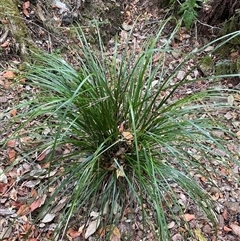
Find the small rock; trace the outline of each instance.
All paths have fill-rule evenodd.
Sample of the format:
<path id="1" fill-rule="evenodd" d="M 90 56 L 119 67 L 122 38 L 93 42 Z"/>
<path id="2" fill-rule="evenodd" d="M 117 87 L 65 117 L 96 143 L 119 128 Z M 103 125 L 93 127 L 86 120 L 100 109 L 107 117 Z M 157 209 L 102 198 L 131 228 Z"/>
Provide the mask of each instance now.
<path id="1" fill-rule="evenodd" d="M 172 241 L 183 241 L 183 239 L 181 235 L 180 234 L 176 234 L 172 237 Z"/>
<path id="2" fill-rule="evenodd" d="M 232 223 L 233 224 L 228 225 L 231 227 L 234 234 L 240 237 L 240 226 L 237 225 Z"/>
<path id="3" fill-rule="evenodd" d="M 235 214 L 240 213 L 240 204 L 237 202 L 227 202 L 226 205 L 229 210 L 233 216 L 234 214 L 237 215 Z"/>
<path id="4" fill-rule="evenodd" d="M 228 120 L 232 119 L 232 115 L 231 112 L 228 112 L 223 116 Z"/>
<path id="5" fill-rule="evenodd" d="M 179 71 L 177 75 L 177 79 L 182 80 L 184 79 L 182 78 L 184 78 L 186 74 L 185 71 Z"/>
<path id="6" fill-rule="evenodd" d="M 175 225 L 175 222 L 173 221 L 168 224 L 168 229 L 172 229 Z"/>
<path id="7" fill-rule="evenodd" d="M 207 233 L 208 234 L 212 232 L 212 229 L 210 225 L 206 224 L 202 229 L 203 233 Z"/>

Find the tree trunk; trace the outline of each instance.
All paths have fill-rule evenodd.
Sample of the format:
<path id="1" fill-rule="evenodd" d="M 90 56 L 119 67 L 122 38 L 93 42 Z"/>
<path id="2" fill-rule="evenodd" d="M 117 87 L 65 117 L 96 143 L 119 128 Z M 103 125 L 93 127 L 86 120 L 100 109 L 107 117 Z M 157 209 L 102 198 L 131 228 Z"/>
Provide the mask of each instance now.
<path id="1" fill-rule="evenodd" d="M 240 12 L 236 10 L 240 9 L 240 0 L 209 0 L 205 6 L 202 9 L 199 15 L 200 22 L 198 26 L 199 33 L 204 36 L 208 36 L 221 35 L 225 35 L 231 33 L 240 29 Z M 240 59 L 239 55 L 240 51 L 240 37 L 235 37 L 230 41 L 216 51 L 215 54 L 219 60 L 216 66 L 215 73 L 218 75 L 232 74 L 236 74 L 240 73 Z M 234 88 L 240 88 L 240 79 L 237 75 L 236 77 L 227 78 L 226 83 Z"/>
<path id="2" fill-rule="evenodd" d="M 0 45 L 3 44 L 4 40 L 8 38 L 14 39 L 11 43 L 10 52 L 18 56 L 23 60 L 28 60 L 31 53 L 38 51 L 34 43 L 26 23 L 21 15 L 17 6 L 22 6 L 23 2 L 19 0 L 0 0 L 0 24 L 0 32 L 5 32 L 4 39 L 0 35 Z M 80 22 L 84 26 L 88 26 L 91 22 L 92 19 L 101 19 L 100 29 L 103 41 L 107 41 L 119 31 L 123 20 L 123 17 L 121 13 L 121 5 L 114 1 L 102 0 L 84 0 L 86 1 L 77 0 L 71 7 L 72 9 L 76 9 L 82 13 L 73 20 L 72 12 L 69 12 L 70 18 L 72 20 L 69 24 L 73 23 L 75 21 Z M 35 12 L 35 16 L 38 20 L 37 25 L 33 20 L 34 29 L 40 29 L 45 28 L 52 36 L 56 36 L 61 39 L 62 32 L 62 27 L 64 27 L 64 20 L 67 20 L 62 16 L 62 24 L 60 29 L 59 23 L 55 21 L 52 12 L 53 9 L 52 4 L 47 4 L 48 1 L 43 0 L 39 0 L 35 2 L 31 1 L 31 6 Z M 82 6 L 80 10 L 78 9 L 80 2 L 85 2 L 85 6 Z M 43 11 L 40 6 L 44 4 L 47 11 Z M 95 41 L 95 36 L 93 36 L 93 40 Z M 0 56 L 1 54 L 1 46 L 0 48 Z M 64 36 L 62 36 L 63 41 L 64 40 Z"/>
<path id="3" fill-rule="evenodd" d="M 29 52 L 34 48 L 34 45 L 27 28 L 21 16 L 17 7 L 17 2 L 13 0 L 5 0 L 0 2 L 0 19 L 5 27 L 5 31 L 12 35 L 15 40 L 16 40 L 15 45 L 10 47 L 13 48 L 13 52 L 14 52 L 19 55 L 22 59 L 26 60 L 28 57 Z"/>
<path id="4" fill-rule="evenodd" d="M 238 11 L 236 10 L 240 8 L 240 1 L 238 0 L 209 0 L 204 6 L 201 11 L 199 15 L 199 19 L 201 23 L 199 26 L 199 31 L 202 33 L 208 34 L 208 30 L 212 31 L 216 29 L 220 30 L 219 33 L 224 34 L 232 32 L 240 29 L 240 25 L 239 21 L 235 21 L 240 19 L 240 14 L 236 12 Z M 223 27 L 228 29 L 224 33 L 221 30 Z M 236 24 L 230 24 L 233 20 Z M 223 26 L 226 22 L 227 26 Z M 228 22 L 229 24 L 229 28 L 228 28 Z M 215 28 L 215 27 L 219 27 L 220 28 Z"/>

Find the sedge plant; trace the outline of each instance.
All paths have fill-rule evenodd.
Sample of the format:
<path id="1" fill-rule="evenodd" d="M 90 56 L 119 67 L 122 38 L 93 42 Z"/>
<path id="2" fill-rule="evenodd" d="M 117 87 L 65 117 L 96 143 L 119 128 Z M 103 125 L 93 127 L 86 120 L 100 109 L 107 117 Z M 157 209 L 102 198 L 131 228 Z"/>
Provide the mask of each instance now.
<path id="1" fill-rule="evenodd" d="M 100 34 L 98 34 L 99 49 L 95 50 L 89 44 L 83 30 L 78 29 L 78 37 L 81 47 L 78 51 L 79 68 L 77 70 L 58 55 L 50 54 L 36 54 L 35 64 L 30 66 L 27 72 L 28 84 L 37 90 L 36 96 L 21 105 L 23 125 L 19 128 L 29 127 L 32 133 L 42 134 L 47 125 L 49 131 L 47 136 L 37 148 L 39 154 L 47 152 L 45 160 L 48 165 L 49 174 L 55 170 L 54 175 L 49 175 L 48 180 L 39 184 L 39 193 L 48 193 L 48 197 L 42 211 L 36 217 L 36 222 L 53 209 L 63 199 L 65 200 L 55 231 L 55 240 L 63 238 L 74 219 L 80 215 L 85 224 L 89 223 L 89 217 L 93 210 L 98 213 L 96 229 L 105 230 L 105 241 L 111 238 L 111 232 L 120 222 L 130 226 L 128 235 L 130 240 L 134 240 L 134 230 L 131 230 L 132 225 L 139 216 L 143 226 L 151 230 L 156 238 L 163 241 L 169 240 L 170 235 L 168 225 L 173 220 L 177 226 L 184 225 L 184 211 L 187 207 L 179 203 L 177 192 L 182 192 L 204 212 L 212 223 L 216 222 L 212 201 L 195 178 L 195 174 L 199 174 L 211 182 L 211 175 L 217 162 L 224 166 L 224 161 L 213 149 L 225 149 L 225 141 L 214 136 L 212 131 L 224 128 L 210 115 L 220 108 L 224 108 L 225 102 L 214 103 L 214 96 L 225 98 L 221 90 L 212 89 L 174 97 L 180 87 L 200 80 L 196 79 L 189 80 L 187 76 L 192 70 L 181 80 L 175 81 L 177 73 L 187 61 L 202 52 L 204 48 L 185 55 L 184 60 L 172 70 L 168 69 L 165 63 L 165 55 L 172 51 L 170 45 L 178 26 L 169 37 L 169 40 L 160 46 L 158 41 L 164 28 L 164 23 L 156 35 L 149 39 L 141 50 L 135 50 L 127 40 L 125 50 L 119 52 L 117 40 L 111 58 L 107 55 L 101 40 Z M 69 151 L 56 156 L 56 150 L 67 147 Z M 206 79 L 210 82 L 218 81 L 216 75 Z M 54 191 L 49 195 L 49 189 L 54 185 Z M 31 125 L 33 120 L 38 120 L 37 125 Z M 226 40 L 222 37 L 221 44 Z M 175 212 L 173 207 L 178 207 Z M 233 34 L 227 37 L 232 38 Z"/>

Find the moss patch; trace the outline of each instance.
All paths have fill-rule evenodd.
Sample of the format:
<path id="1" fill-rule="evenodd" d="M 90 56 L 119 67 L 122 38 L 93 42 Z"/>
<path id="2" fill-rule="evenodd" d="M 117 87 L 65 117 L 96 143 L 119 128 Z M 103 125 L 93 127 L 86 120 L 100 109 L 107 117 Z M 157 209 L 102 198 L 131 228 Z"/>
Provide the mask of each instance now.
<path id="1" fill-rule="evenodd" d="M 16 3 L 13 2 L 13 0 L 6 0 L 0 2 L 0 19 L 3 20 L 3 19 L 9 23 L 7 26 L 13 36 L 18 44 L 15 46 L 13 51 L 20 55 L 24 60 L 27 60 L 30 52 L 35 49 L 34 45 L 31 39 L 27 28 L 24 22 L 23 22 L 18 9 Z"/>

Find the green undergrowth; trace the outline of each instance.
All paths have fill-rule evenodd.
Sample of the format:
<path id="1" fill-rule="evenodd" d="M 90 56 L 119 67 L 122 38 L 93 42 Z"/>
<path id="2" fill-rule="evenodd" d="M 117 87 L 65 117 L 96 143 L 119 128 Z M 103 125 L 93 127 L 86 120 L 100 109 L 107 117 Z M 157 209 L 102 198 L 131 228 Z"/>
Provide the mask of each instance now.
<path id="1" fill-rule="evenodd" d="M 135 231 L 132 226 L 141 215 L 140 222 L 156 236 L 157 240 L 170 240 L 170 234 L 167 225 L 172 221 L 180 227 L 186 224 L 183 217 L 187 207 L 178 202 L 178 193 L 182 192 L 205 212 L 211 223 L 215 224 L 214 205 L 208 194 L 197 181 L 193 173 L 204 176 L 211 186 L 211 173 L 217 172 L 215 164 L 228 165 L 228 159 L 224 160 L 214 150 L 215 148 L 223 150 L 227 153 L 225 139 L 214 136 L 213 131 L 221 130 L 230 135 L 229 131 L 224 129 L 224 125 L 218 123 L 216 115 L 218 109 L 227 108 L 225 91 L 218 89 L 212 89 L 173 98 L 180 87 L 205 79 L 196 78 L 189 80 L 188 76 L 197 66 L 192 67 L 181 80 L 176 81 L 176 76 L 187 61 L 196 57 L 206 46 L 194 52 L 185 54 L 184 60 L 173 69 L 166 67 L 166 55 L 173 50 L 170 46 L 171 41 L 178 30 L 179 26 L 172 32 L 167 42 L 159 46 L 158 41 L 165 27 L 166 21 L 155 36 L 148 41 L 141 50 L 135 50 L 129 38 L 125 50 L 119 52 L 117 39 L 111 58 L 106 53 L 99 33 L 98 38 L 100 53 L 96 55 L 87 40 L 82 29 L 78 28 L 78 38 L 81 46 L 76 57 L 81 65 L 77 70 L 58 55 L 50 54 L 37 54 L 35 58 L 36 64 L 30 65 L 26 73 L 28 85 L 36 89 L 36 94 L 27 102 L 20 103 L 19 107 L 23 113 L 20 117 L 22 123 L 19 127 L 19 137 L 37 134 L 42 136 L 42 144 L 25 154 L 32 158 L 32 153 L 48 153 L 43 161 L 49 164 L 48 173 L 58 170 L 46 180 L 42 180 L 37 188 L 39 197 L 45 193 L 48 197 L 46 203 L 35 217 L 36 224 L 63 199 L 67 200 L 59 215 L 54 234 L 53 240 L 63 240 L 69 228 L 83 222 L 86 230 L 91 222 L 90 214 L 94 210 L 97 214 L 96 230 L 101 228 L 106 231 L 102 239 L 109 240 L 112 232 L 120 223 L 129 227 L 129 232 L 125 234 L 130 240 L 134 239 Z M 230 34 L 210 44 L 220 45 L 232 38 L 234 34 Z M 213 84 L 218 81 L 218 75 L 204 78 Z M 185 232 L 185 238 L 192 236 L 190 229 L 187 235 Z M 224 100 L 216 102 L 211 101 L 215 98 Z M 55 154 L 58 149 L 67 151 Z M 47 126 L 49 134 L 43 134 Z M 161 57 L 156 62 L 156 55 Z M 38 119 L 37 126 L 33 121 Z M 172 207 L 177 207 L 177 213 Z M 214 119 L 210 118 L 213 113 Z M 55 188 L 50 192 L 51 187 Z"/>
<path id="2" fill-rule="evenodd" d="M 177 15 L 182 17 L 184 25 L 188 29 L 195 23 L 198 17 L 198 10 L 202 8 L 202 4 L 206 1 L 202 0 L 166 0 L 165 2 L 161 0 L 159 0 L 160 3 L 164 2 L 163 3 L 165 6 L 167 1 L 171 6 L 173 6 L 175 10 L 177 13 Z"/>

